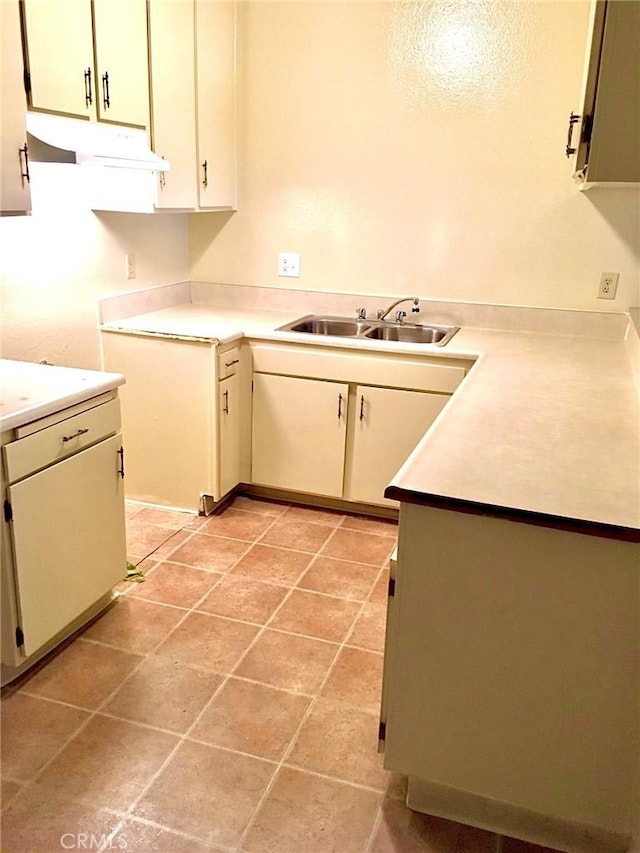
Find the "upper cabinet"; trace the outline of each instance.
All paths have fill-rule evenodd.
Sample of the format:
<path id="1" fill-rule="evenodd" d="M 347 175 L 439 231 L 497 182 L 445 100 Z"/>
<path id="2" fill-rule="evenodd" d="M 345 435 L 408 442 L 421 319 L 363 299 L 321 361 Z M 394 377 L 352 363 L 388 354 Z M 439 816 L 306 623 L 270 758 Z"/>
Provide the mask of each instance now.
<path id="1" fill-rule="evenodd" d="M 180 209 L 193 210 L 197 207 L 196 188 L 197 174 L 195 108 L 195 65 L 194 42 L 195 11 L 193 2 L 177 0 L 149 0 L 150 85 L 151 89 L 151 143 L 154 153 L 170 162 L 170 170 L 158 177 L 156 208 L 162 209 Z"/>
<path id="2" fill-rule="evenodd" d="M 236 205 L 235 3 L 231 0 L 149 0 L 149 28 L 152 149 L 171 163 L 170 171 L 158 179 L 157 208 L 164 209 L 201 210 L 234 209 Z"/>
<path id="3" fill-rule="evenodd" d="M 236 104 L 235 90 L 236 72 L 235 63 L 236 5 L 228 0 L 213 3 L 208 0 L 196 0 L 196 50 L 197 146 L 199 170 L 198 199 L 200 208 L 236 208 Z"/>
<path id="4" fill-rule="evenodd" d="M 592 5 L 587 56 L 582 95 L 582 110 L 570 117 L 566 156 L 574 158 L 574 177 L 584 190 L 595 185 L 632 186 L 640 183 L 640 63 L 638 59 L 638 46 L 640 42 L 640 0 L 597 0 Z"/>
<path id="5" fill-rule="evenodd" d="M 146 0 L 79 0 L 73 3 L 63 0 L 21 0 L 28 100 L 30 108 L 77 117 L 142 127 L 148 126 L 149 106 Z"/>
<path id="6" fill-rule="evenodd" d="M 0 115 L 2 131 L 0 150 L 0 215 L 18 215 L 28 213 L 31 208 L 25 116 L 26 105 L 22 77 L 21 49 L 18 0 L 1 0 L 0 5 L 0 38 L 1 60 L 0 87 Z"/>

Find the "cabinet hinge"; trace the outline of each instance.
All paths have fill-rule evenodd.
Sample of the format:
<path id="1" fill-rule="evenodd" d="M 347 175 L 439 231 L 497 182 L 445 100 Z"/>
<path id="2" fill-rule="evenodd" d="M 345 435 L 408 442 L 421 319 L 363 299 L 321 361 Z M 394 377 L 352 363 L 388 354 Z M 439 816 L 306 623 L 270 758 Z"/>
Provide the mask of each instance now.
<path id="1" fill-rule="evenodd" d="M 385 741 L 386 737 L 386 723 L 381 721 L 379 724 L 378 739 L 380 741 Z"/>
<path id="2" fill-rule="evenodd" d="M 12 507 L 9 501 L 5 499 L 3 509 L 4 515 L 4 519 L 7 523 L 13 520 Z"/>
<path id="3" fill-rule="evenodd" d="M 593 117 L 590 115 L 585 115 L 583 122 L 582 129 L 581 138 L 581 142 L 588 144 L 591 142 L 592 131 L 593 125 Z"/>
<path id="4" fill-rule="evenodd" d="M 388 584 L 388 597 L 394 597 L 395 595 L 395 579 L 391 578 L 390 577 Z"/>
<path id="5" fill-rule="evenodd" d="M 31 80 L 29 71 L 25 69 L 23 73 L 23 80 L 25 92 L 28 97 L 31 92 Z"/>
<path id="6" fill-rule="evenodd" d="M 20 626 L 17 626 L 15 632 L 16 646 L 19 647 L 24 645 L 24 635 L 22 630 Z"/>

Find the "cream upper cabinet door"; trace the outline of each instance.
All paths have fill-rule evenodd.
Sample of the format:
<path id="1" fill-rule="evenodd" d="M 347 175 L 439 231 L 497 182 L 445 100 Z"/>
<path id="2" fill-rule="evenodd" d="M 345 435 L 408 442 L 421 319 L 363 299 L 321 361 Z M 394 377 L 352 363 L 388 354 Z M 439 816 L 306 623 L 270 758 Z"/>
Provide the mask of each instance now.
<path id="1" fill-rule="evenodd" d="M 234 0 L 196 0 L 197 127 L 199 204 L 201 208 L 235 208 L 237 203 L 236 194 L 236 80 L 235 53 L 236 31 L 236 9 Z"/>
<path id="2" fill-rule="evenodd" d="M 152 146 L 155 153 L 169 161 L 171 170 L 160 175 L 156 206 L 162 209 L 195 209 L 197 205 L 197 171 L 195 105 L 194 0 L 149 0 L 149 26 Z"/>
<path id="3" fill-rule="evenodd" d="M 147 127 L 149 123 L 149 90 L 147 34 L 147 13 L 145 0 L 93 0 L 95 28 L 97 108 L 97 115 L 100 120 L 142 127 Z"/>
<path id="4" fill-rule="evenodd" d="M 345 490 L 345 498 L 355 501 L 396 506 L 396 502 L 385 499 L 382 492 L 449 400 L 447 395 L 363 386 L 357 386 L 354 411 L 351 423 L 351 452 L 348 460 Z"/>
<path id="5" fill-rule="evenodd" d="M 24 0 L 23 7 L 28 77 L 30 82 L 29 103 L 31 108 L 85 118 L 96 118 L 95 105 L 96 97 L 93 48 L 91 4 L 88 0 L 73 2 L 62 0 Z"/>
<path id="6" fill-rule="evenodd" d="M 347 384 L 267 374 L 253 374 L 253 429 L 252 482 L 256 484 L 335 497 L 342 497 L 348 390 Z"/>
<path id="7" fill-rule="evenodd" d="M 219 498 L 225 495 L 240 482 L 241 420 L 241 387 L 239 374 L 234 374 L 219 382 L 218 387 L 219 461 Z"/>
<path id="8" fill-rule="evenodd" d="M 31 209 L 30 191 L 28 177 L 28 155 L 25 124 L 26 99 L 22 76 L 22 57 L 18 0 L 3 0 L 0 4 L 0 37 L 1 57 L 0 100 L 1 131 L 0 158 L 0 215 L 25 214 Z"/>

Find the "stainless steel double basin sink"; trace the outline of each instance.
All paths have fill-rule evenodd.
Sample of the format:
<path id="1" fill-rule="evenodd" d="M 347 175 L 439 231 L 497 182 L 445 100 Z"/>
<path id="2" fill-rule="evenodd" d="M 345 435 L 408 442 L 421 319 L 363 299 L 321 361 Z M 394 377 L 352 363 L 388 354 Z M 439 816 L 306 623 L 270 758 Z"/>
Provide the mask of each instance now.
<path id="1" fill-rule="evenodd" d="M 418 325 L 362 319 L 353 320 L 349 318 L 321 315 L 308 315 L 280 327 L 275 331 L 295 332 L 307 334 L 387 341 L 416 344 L 428 344 L 442 347 L 447 344 L 460 327 L 452 326 Z"/>

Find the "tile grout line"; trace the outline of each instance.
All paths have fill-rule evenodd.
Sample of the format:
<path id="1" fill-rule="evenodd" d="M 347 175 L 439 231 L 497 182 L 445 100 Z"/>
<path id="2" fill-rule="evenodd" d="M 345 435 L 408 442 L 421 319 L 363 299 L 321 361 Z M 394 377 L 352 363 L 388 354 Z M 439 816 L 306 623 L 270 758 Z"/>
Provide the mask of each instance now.
<path id="1" fill-rule="evenodd" d="M 126 819 L 134 815 L 134 810 L 140 801 L 148 792 L 174 757 L 181 746 L 188 738 L 189 733 L 197 724 L 202 716 L 226 684 L 230 674 L 216 673 L 222 675 L 221 682 L 187 729 L 182 733 L 177 742 L 160 766 L 130 805 L 125 816 L 110 836 L 110 841 L 116 837 Z M 220 584 L 223 579 L 231 570 L 247 553 L 257 540 L 247 543 L 248 547 L 226 571 L 213 587 L 196 602 L 196 606 L 201 603 L 208 594 Z M 188 617 L 195 610 L 195 606 L 188 610 L 180 621 L 154 649 L 154 652 Z M 263 532 L 262 536 L 274 525 L 280 516 L 274 516 L 272 521 Z M 123 686 L 124 682 L 118 689 Z M 258 632 L 257 636 L 262 632 Z"/>
<path id="2" fill-rule="evenodd" d="M 264 803 L 273 788 L 281 770 L 292 751 L 302 728 L 310 716 L 320 697 L 321 693 L 331 674 L 340 654 L 345 646 L 344 638 L 342 642 L 338 647 L 333 659 L 330 664 L 314 698 L 307 709 L 284 751 L 277 768 L 257 805 L 255 810 L 237 844 L 235 849 L 239 851 L 250 832 Z M 338 530 L 337 526 L 324 543 L 316 556 L 320 556 L 320 550 L 325 547 Z M 363 601 L 353 621 L 355 623 L 364 609 L 365 601 Z M 381 795 L 381 802 L 384 797 L 388 788 L 388 783 Z M 376 812 L 376 823 L 379 806 Z M 383 563 L 380 571 L 385 568 Z M 277 613 L 278 607 L 271 618 Z M 281 604 L 288 599 L 288 595 Z"/>
<path id="3" fill-rule="evenodd" d="M 215 572 L 221 576 L 213 584 L 190 608 L 186 608 L 165 602 L 152 602 L 179 610 L 184 610 L 183 616 L 171 629 L 162 640 L 149 649 L 146 653 L 140 653 L 141 659 L 131 672 L 93 709 L 84 708 L 47 697 L 40 696 L 29 692 L 28 688 L 23 691 L 27 694 L 42 700 L 54 702 L 76 708 L 88 713 L 87 719 L 78 728 L 62 745 L 50 759 L 25 783 L 24 787 L 30 784 L 36 783 L 47 767 L 56 760 L 59 755 L 89 724 L 96 715 L 111 718 L 152 729 L 177 737 L 177 743 L 151 779 L 125 812 L 118 811 L 100 806 L 96 807 L 122 816 L 120 822 L 113 832 L 112 837 L 116 835 L 125 821 L 131 818 L 144 822 L 144 819 L 138 817 L 133 814 L 133 810 L 140 800 L 163 771 L 183 742 L 188 739 L 188 735 L 208 708 L 218 695 L 231 676 L 256 684 L 263 684 L 263 682 L 254 682 L 250 679 L 234 675 L 237 669 L 257 640 L 262 635 L 286 601 L 290 598 L 294 590 L 299 589 L 296 585 L 304 574 L 321 554 L 321 550 L 329 543 L 336 533 L 341 528 L 340 524 L 335 526 L 325 541 L 316 552 L 300 552 L 311 554 L 311 561 L 288 589 L 288 592 L 266 622 L 257 633 L 249 646 L 241 656 L 229 674 L 215 673 L 222 676 L 221 682 L 203 708 L 186 731 L 181 735 L 169 729 L 164 729 L 113 715 L 104 710 L 108 704 L 121 689 L 130 681 L 143 665 L 145 661 L 155 655 L 158 649 L 183 623 L 190 614 L 196 612 L 200 613 L 198 607 L 209 594 L 221 584 L 224 579 L 248 552 L 254 545 L 260 543 L 271 528 L 286 516 L 289 505 L 281 513 L 273 516 L 271 522 L 255 540 L 247 542 L 245 551 L 237 557 L 234 563 L 222 572 Z M 336 652 L 318 689 L 318 694 L 312 698 L 308 709 L 296 731 L 290 740 L 263 796 L 259 802 L 252 817 L 237 843 L 236 848 L 240 845 L 254 822 L 258 812 L 274 781 L 281 766 L 285 765 L 285 760 L 292 750 L 296 739 L 302 726 L 308 718 L 311 710 L 317 702 L 319 695 L 331 673 L 337 659 L 343 648 L 348 645 L 347 638 L 352 633 L 355 623 L 362 613 L 366 603 L 368 602 L 381 575 L 386 568 L 386 560 L 379 569 L 374 582 L 367 596 L 359 602 L 360 606 L 349 630 L 340 644 L 324 639 L 303 634 L 296 635 L 310 639 L 314 639 L 321 642 L 327 642 L 337 646 Z M 170 562 L 170 556 L 181 546 L 192 540 L 195 533 L 200 532 L 200 527 L 190 531 L 187 536 L 164 556 L 157 560 L 158 564 L 162 562 Z M 313 774 L 367 790 L 372 791 L 373 789 L 340 779 L 311 771 L 307 771 Z M 139 562 L 153 558 L 154 554 L 174 536 L 185 528 L 180 528 L 174 532 L 152 552 L 144 557 Z M 110 647 L 120 651 L 128 651 L 94 640 L 86 640 L 89 642 Z M 296 693 L 296 695 L 306 695 L 271 685 L 267 685 L 276 690 L 281 690 L 287 693 Z M 197 838 L 197 836 L 189 836 L 169 827 L 163 827 L 185 837 Z M 225 747 L 220 747 L 193 739 L 193 742 L 203 743 L 205 745 L 225 750 Z M 308 590 L 319 595 L 325 595 L 329 598 L 341 598 L 338 596 L 331 596 L 318 591 Z M 270 763 L 276 763 L 247 753 L 252 758 Z M 11 802 L 23 792 L 23 788 L 13 795 Z M 217 616 L 222 619 L 230 618 L 215 614 L 205 612 L 205 615 Z M 252 624 L 254 628 L 256 623 L 249 623 L 244 620 L 236 620 L 230 619 L 230 621 L 244 622 L 244 624 Z M 198 567 L 188 566 L 197 570 L 208 571 Z M 221 847 L 215 844 L 215 849 L 231 849 Z M 226 750 L 234 753 L 245 754 L 235 750 Z M 282 633 L 295 634 L 295 632 L 280 631 Z M 150 822 L 154 825 L 162 827 L 164 825 Z M 256 515 L 264 516 L 264 513 L 252 513 Z M 379 796 L 383 797 L 388 787 Z M 130 591 L 126 590 L 122 595 L 126 595 Z M 234 539 L 234 537 L 220 537 L 225 538 Z M 358 562 L 352 560 L 344 562 Z M 280 584 L 273 584 L 279 586 L 285 586 Z M 363 649 L 370 652 L 374 650 Z M 219 535 L 217 534 L 204 534 L 208 535 Z M 81 799 L 80 802 L 87 802 Z M 77 801 L 74 796 L 73 801 Z M 214 842 L 204 842 L 210 844 Z"/>

